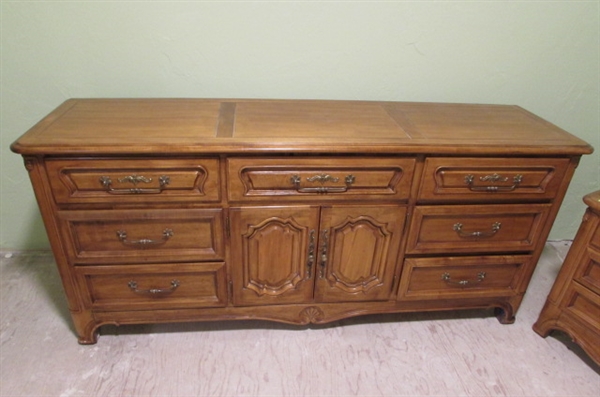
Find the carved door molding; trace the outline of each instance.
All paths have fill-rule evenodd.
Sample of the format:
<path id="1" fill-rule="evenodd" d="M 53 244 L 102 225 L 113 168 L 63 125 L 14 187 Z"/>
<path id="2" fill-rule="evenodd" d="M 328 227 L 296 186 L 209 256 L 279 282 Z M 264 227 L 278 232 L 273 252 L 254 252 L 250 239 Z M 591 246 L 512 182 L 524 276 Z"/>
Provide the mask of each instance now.
<path id="1" fill-rule="evenodd" d="M 374 207 L 362 206 L 332 206 L 248 207 L 231 209 L 231 262 L 234 304 L 242 305 L 320 302 L 385 300 L 389 298 L 393 284 L 397 257 L 406 214 L 405 207 L 391 205 Z"/>
<path id="2" fill-rule="evenodd" d="M 322 302 L 376 300 L 384 300 L 389 298 L 393 284 L 396 262 L 407 209 L 397 206 L 381 206 L 375 207 L 355 206 L 323 207 L 321 215 L 321 235 L 328 233 L 327 260 L 325 264 L 319 263 L 318 277 L 316 285 L 315 299 Z"/>
<path id="3" fill-rule="evenodd" d="M 313 295 L 314 266 L 309 262 L 309 252 L 311 244 L 316 244 L 315 237 L 319 216 L 319 208 L 314 206 L 300 206 L 296 207 L 266 207 L 236 208 L 230 209 L 232 250 L 233 300 L 236 305 L 299 303 L 311 302 Z"/>

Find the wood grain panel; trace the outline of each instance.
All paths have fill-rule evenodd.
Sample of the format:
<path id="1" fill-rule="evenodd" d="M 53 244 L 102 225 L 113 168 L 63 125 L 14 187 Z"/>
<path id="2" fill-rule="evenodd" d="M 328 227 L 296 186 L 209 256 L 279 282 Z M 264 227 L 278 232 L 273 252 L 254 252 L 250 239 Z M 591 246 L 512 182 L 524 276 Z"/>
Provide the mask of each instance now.
<path id="1" fill-rule="evenodd" d="M 478 252 L 531 251 L 540 243 L 539 238 L 542 226 L 547 218 L 550 204 L 533 204 L 529 205 L 513 204 L 515 205 L 457 206 L 442 205 L 438 206 L 417 206 L 411 222 L 410 231 L 407 246 L 407 254 L 419 254 L 453 252 L 473 253 Z"/>
<path id="2" fill-rule="evenodd" d="M 224 306 L 227 302 L 226 273 L 224 263 L 194 263 L 190 264 L 167 264 L 112 266 L 95 266 L 77 267 L 76 272 L 88 292 L 84 297 L 85 301 L 92 307 L 102 310 L 145 309 L 204 307 L 213 307 Z"/>
<path id="3" fill-rule="evenodd" d="M 215 202 L 220 200 L 219 160 L 202 158 L 192 159 L 166 159 L 162 158 L 122 159 L 50 159 L 45 162 L 55 200 L 60 204 L 79 203 L 110 203 L 115 204 L 134 203 L 189 202 Z"/>
<path id="4" fill-rule="evenodd" d="M 235 305 L 262 304 L 300 303 L 312 300 L 313 293 L 314 261 L 309 265 L 309 246 L 314 235 L 318 229 L 319 207 L 297 207 L 234 208 L 230 210 L 231 224 L 233 297 Z M 314 244 L 318 243 L 314 238 Z"/>
<path id="5" fill-rule="evenodd" d="M 405 260 L 400 286 L 399 299 L 441 299 L 495 296 L 512 296 L 520 294 L 524 290 L 523 277 L 525 268 L 533 266 L 530 256 L 479 256 L 471 257 L 410 258 Z"/>
<path id="6" fill-rule="evenodd" d="M 62 211 L 58 213 L 63 240 L 72 262 L 79 264 L 116 263 L 130 263 L 134 260 L 144 263 L 176 260 L 218 260 L 224 258 L 223 223 L 221 209 L 170 209 L 168 210 L 107 210 L 85 211 Z M 165 234 L 167 230 L 171 230 L 171 236 Z"/>
<path id="7" fill-rule="evenodd" d="M 322 158 L 297 157 L 293 158 L 228 158 L 228 189 L 229 199 L 233 201 L 269 201 L 275 197 L 279 200 L 323 200 L 370 199 L 407 200 L 409 195 L 415 163 L 415 158 L 326 157 Z"/>
<path id="8" fill-rule="evenodd" d="M 569 159 L 563 158 L 542 159 L 524 158 L 515 158 L 508 162 L 503 158 L 446 158 L 432 157 L 426 159 L 424 173 L 419 194 L 419 200 L 425 201 L 436 200 L 454 201 L 493 200 L 521 199 L 537 200 L 552 199 L 556 194 L 569 164 Z"/>
<path id="9" fill-rule="evenodd" d="M 315 295 L 317 300 L 326 302 L 345 301 L 380 300 L 389 299 L 393 282 L 407 208 L 398 206 L 334 206 L 323 208 L 321 218 L 320 251 L 319 255 L 320 261 Z M 322 258 L 324 247 L 326 251 L 326 262 Z M 326 232 L 328 241 L 322 242 Z"/>

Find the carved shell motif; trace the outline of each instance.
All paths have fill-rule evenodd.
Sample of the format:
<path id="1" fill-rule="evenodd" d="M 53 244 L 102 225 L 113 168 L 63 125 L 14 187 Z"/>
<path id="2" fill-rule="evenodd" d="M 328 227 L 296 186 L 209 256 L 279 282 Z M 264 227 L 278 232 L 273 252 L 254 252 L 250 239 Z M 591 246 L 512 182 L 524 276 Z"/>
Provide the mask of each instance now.
<path id="1" fill-rule="evenodd" d="M 313 323 L 317 323 L 321 322 L 324 316 L 323 311 L 319 308 L 315 306 L 311 306 L 302 310 L 300 314 L 300 318 L 303 324 Z"/>

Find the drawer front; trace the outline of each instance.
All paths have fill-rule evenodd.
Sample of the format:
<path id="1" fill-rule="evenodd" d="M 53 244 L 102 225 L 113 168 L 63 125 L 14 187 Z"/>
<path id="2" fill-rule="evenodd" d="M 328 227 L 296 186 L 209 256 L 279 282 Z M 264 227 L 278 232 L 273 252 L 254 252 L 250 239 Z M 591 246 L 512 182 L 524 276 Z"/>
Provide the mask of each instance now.
<path id="1" fill-rule="evenodd" d="M 425 163 L 423 180 L 419 192 L 419 201 L 450 200 L 479 200 L 492 198 L 497 199 L 530 199 L 534 200 L 551 199 L 556 195 L 569 164 L 569 159 L 557 158 L 544 159 L 530 158 L 427 158 Z"/>
<path id="2" fill-rule="evenodd" d="M 535 249 L 550 209 L 551 204 L 529 204 L 527 205 L 501 205 L 429 206 L 417 206 L 413 215 L 409 232 L 407 254 L 450 253 L 498 252 L 515 251 L 530 251 Z"/>
<path id="3" fill-rule="evenodd" d="M 490 297 L 496 296 L 500 297 L 513 296 L 518 294 L 524 290 L 526 269 L 531 265 L 531 256 L 516 256 L 447 257 L 437 258 L 410 258 L 405 260 L 400 286 L 399 295 L 402 299 L 446 299 L 457 298 Z"/>
<path id="4" fill-rule="evenodd" d="M 225 306 L 227 302 L 226 275 L 224 263 L 193 263 L 189 264 L 132 265 L 122 266 L 99 266 L 77 267 L 76 272 L 82 286 L 86 288 L 88 293 L 83 295 L 87 305 L 91 307 L 106 310 L 168 309 L 194 307 L 206 307 Z"/>
<path id="5" fill-rule="evenodd" d="M 592 328 L 596 330 L 600 329 L 600 295 L 593 292 L 577 283 L 570 283 L 568 294 L 568 298 L 563 301 L 564 307 L 564 311 L 568 313 L 582 321 Z"/>
<path id="6" fill-rule="evenodd" d="M 95 211 L 60 211 L 58 214 L 64 241 L 72 263 L 85 264 L 140 262 L 158 262 L 176 260 L 203 261 L 223 260 L 224 256 L 222 211 L 218 209 L 191 209 L 171 210 L 117 210 Z"/>
<path id="7" fill-rule="evenodd" d="M 582 258 L 580 263 L 574 276 L 574 279 L 600 296 L 600 252 L 590 246 L 583 249 Z"/>
<path id="8" fill-rule="evenodd" d="M 50 159 L 45 162 L 55 201 L 60 204 L 75 203 L 121 203 L 144 202 L 180 202 L 184 201 L 205 202 L 216 202 L 220 200 L 219 163 L 217 159 L 105 159 L 101 160 L 79 159 Z"/>
<path id="9" fill-rule="evenodd" d="M 228 159 L 228 185 L 229 199 L 233 201 L 272 201 L 275 196 L 279 200 L 314 200 L 315 195 L 321 200 L 332 200 L 344 198 L 359 198 L 401 200 L 408 200 L 415 163 L 414 159 L 404 158 L 312 158 L 294 157 L 278 159 L 232 158 Z"/>

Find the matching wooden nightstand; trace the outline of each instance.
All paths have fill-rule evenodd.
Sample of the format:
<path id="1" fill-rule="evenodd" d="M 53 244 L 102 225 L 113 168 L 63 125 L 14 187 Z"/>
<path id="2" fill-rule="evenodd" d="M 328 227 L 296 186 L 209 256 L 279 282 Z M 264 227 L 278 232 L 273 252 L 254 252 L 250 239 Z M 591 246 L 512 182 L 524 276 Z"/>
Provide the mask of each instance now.
<path id="1" fill-rule="evenodd" d="M 589 354 L 596 363 L 600 364 L 600 194 L 600 190 L 584 196 L 584 201 L 588 206 L 581 225 L 539 317 L 533 328 L 539 334 L 545 338 L 553 329 L 564 331 Z"/>

